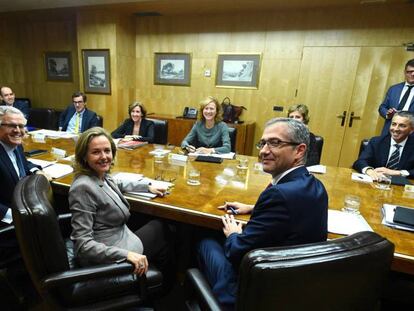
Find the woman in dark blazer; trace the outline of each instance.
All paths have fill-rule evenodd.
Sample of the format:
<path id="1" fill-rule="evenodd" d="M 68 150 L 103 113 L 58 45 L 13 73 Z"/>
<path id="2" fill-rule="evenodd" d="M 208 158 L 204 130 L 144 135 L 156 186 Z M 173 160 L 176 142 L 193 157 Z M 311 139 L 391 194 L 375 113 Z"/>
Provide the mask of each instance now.
<path id="1" fill-rule="evenodd" d="M 140 102 L 135 102 L 128 106 L 128 112 L 130 117 L 123 122 L 118 128 L 111 133 L 113 138 L 122 138 L 126 140 L 131 140 L 131 139 L 143 141 L 147 141 L 149 143 L 153 143 L 154 139 L 154 123 L 151 121 L 145 119 L 147 113 L 145 107 Z"/>
<path id="2" fill-rule="evenodd" d="M 71 223 L 72 227 L 71 238 L 75 245 L 75 254 L 79 263 L 83 266 L 92 264 L 107 263 L 126 260 L 132 263 L 135 267 L 135 273 L 139 275 L 146 274 L 148 267 L 148 261 L 154 261 L 161 270 L 168 268 L 171 260 L 172 251 L 171 236 L 168 226 L 159 220 L 152 220 L 133 233 L 126 224 L 130 216 L 129 205 L 121 192 L 126 191 L 146 191 L 154 193 L 160 196 L 164 196 L 165 190 L 153 186 L 145 179 L 130 181 L 117 181 L 110 176 L 109 171 L 116 156 L 116 147 L 110 135 L 102 128 L 94 127 L 81 134 L 77 142 L 75 150 L 75 177 L 69 191 L 69 206 L 72 213 Z"/>
<path id="3" fill-rule="evenodd" d="M 308 125 L 310 119 L 309 114 L 309 110 L 307 106 L 303 104 L 293 105 L 293 106 L 289 107 L 288 112 L 288 117 L 293 118 L 304 123 L 304 124 Z M 306 166 L 310 166 L 315 165 L 320 163 L 320 156 L 317 149 L 316 144 L 316 139 L 314 134 L 310 132 L 310 141 L 307 155 Z"/>

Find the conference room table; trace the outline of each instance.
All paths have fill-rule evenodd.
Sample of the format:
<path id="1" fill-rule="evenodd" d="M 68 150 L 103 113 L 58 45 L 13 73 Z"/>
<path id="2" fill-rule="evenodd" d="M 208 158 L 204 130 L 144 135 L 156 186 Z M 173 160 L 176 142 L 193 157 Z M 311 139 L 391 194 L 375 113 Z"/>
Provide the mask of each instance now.
<path id="1" fill-rule="evenodd" d="M 221 163 L 209 163 L 196 161 L 190 156 L 186 162 L 172 160 L 167 154 L 161 161 L 149 153 L 158 148 L 170 149 L 171 153 L 180 153 L 179 148 L 172 146 L 163 146 L 148 144 L 133 150 L 117 150 L 116 158 L 111 173 L 126 172 L 141 174 L 149 178 L 171 182 L 173 185 L 166 196 L 150 200 L 129 195 L 126 195 L 133 211 L 189 224 L 220 230 L 222 229 L 221 216 L 225 213 L 217 207 L 227 202 L 238 201 L 250 204 L 254 204 L 260 194 L 271 180 L 271 176 L 261 170 L 257 157 L 235 155 L 237 159 L 225 160 Z M 343 207 L 345 195 L 350 194 L 359 196 L 361 200 L 360 212 L 365 219 L 375 232 L 385 237 L 395 244 L 395 253 L 392 270 L 414 274 L 414 233 L 406 231 L 394 229 L 381 224 L 382 218 L 381 208 L 384 203 L 414 207 L 414 198 L 406 194 L 402 186 L 391 186 L 391 190 L 381 190 L 374 188 L 372 184 L 356 182 L 351 180 L 352 168 L 327 167 L 326 174 L 314 174 L 325 186 L 329 197 L 329 209 L 339 210 Z M 34 142 L 30 136 L 24 140 L 24 150 L 43 149 L 50 151 L 34 158 L 45 160 L 57 160 L 62 163 L 71 164 L 70 162 L 57 158 L 50 152 L 53 147 L 65 150 L 69 156 L 74 154 L 74 139 L 51 139 L 47 138 L 45 142 Z M 67 195 L 74 176 L 70 174 L 51 181 L 53 191 L 61 195 Z M 188 172 L 193 169 L 200 171 L 200 185 L 196 186 L 187 184 L 187 178 Z M 248 159 L 248 170 L 243 170 L 238 167 L 238 158 Z M 248 221 L 250 215 L 235 215 L 237 219 L 244 223 Z M 341 235 L 329 233 L 329 239 L 337 238 Z"/>

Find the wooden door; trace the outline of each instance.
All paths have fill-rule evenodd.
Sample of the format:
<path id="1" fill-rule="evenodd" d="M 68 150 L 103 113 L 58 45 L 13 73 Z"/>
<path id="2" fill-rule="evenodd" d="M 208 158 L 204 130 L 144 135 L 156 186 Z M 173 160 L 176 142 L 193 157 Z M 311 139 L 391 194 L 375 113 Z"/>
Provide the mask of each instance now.
<path id="1" fill-rule="evenodd" d="M 297 103 L 302 103 L 308 105 L 310 112 L 310 121 L 309 125 L 310 129 L 315 135 L 321 135 L 324 139 L 324 143 L 321 163 L 325 165 L 338 166 L 342 148 L 342 143 L 345 132 L 349 109 L 352 97 L 360 51 L 360 47 L 305 47 L 303 51 L 303 57 L 300 71 Z"/>

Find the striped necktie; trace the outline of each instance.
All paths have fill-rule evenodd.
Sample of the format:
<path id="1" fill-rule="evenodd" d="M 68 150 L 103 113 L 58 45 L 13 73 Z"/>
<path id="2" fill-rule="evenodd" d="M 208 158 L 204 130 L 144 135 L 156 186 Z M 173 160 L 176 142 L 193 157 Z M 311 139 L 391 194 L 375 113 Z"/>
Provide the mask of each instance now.
<path id="1" fill-rule="evenodd" d="M 397 109 L 400 110 L 402 110 L 404 107 L 407 101 L 412 89 L 414 86 L 414 85 L 409 85 L 407 90 L 401 100 L 399 104 Z"/>
<path id="2" fill-rule="evenodd" d="M 387 168 L 392 169 L 397 169 L 399 163 L 400 157 L 400 153 L 399 148 L 400 150 L 401 145 L 397 144 L 394 144 L 395 149 L 396 148 L 392 154 L 391 155 L 386 166 Z"/>

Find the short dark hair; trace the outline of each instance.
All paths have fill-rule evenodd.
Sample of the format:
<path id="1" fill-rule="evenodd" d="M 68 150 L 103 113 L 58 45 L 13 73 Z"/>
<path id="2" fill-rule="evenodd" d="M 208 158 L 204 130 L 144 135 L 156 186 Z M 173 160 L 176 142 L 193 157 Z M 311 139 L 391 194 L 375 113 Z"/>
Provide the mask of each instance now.
<path id="1" fill-rule="evenodd" d="M 87 96 L 83 93 L 79 91 L 75 92 L 72 95 L 72 100 L 76 97 L 82 96 L 84 104 L 85 103 L 87 102 Z"/>
<path id="2" fill-rule="evenodd" d="M 394 118 L 396 116 L 407 118 L 410 122 L 412 129 L 414 129 L 414 114 L 408 111 L 400 111 L 396 113 L 395 113 L 393 117 Z"/>
<path id="3" fill-rule="evenodd" d="M 137 101 L 129 105 L 128 110 L 128 112 L 129 116 L 130 116 L 133 109 L 137 107 L 140 107 L 142 116 L 142 119 L 146 118 L 147 112 L 143 104 Z"/>
<path id="4" fill-rule="evenodd" d="M 405 66 L 405 68 L 406 70 L 408 66 L 413 67 L 414 67 L 414 59 L 409 59 L 411 60 L 408 60 Z"/>

